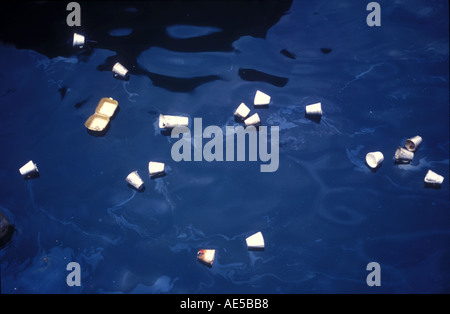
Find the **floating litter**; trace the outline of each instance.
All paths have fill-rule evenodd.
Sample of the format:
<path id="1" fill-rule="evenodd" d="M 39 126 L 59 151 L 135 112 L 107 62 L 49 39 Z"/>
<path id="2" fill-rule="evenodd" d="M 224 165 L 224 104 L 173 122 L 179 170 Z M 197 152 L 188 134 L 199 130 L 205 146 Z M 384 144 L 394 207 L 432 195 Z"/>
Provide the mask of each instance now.
<path id="1" fill-rule="evenodd" d="M 124 66 L 117 62 L 113 67 L 112 70 L 115 75 L 121 77 L 121 78 L 125 78 L 127 76 L 128 72 L 128 71 Z"/>
<path id="2" fill-rule="evenodd" d="M 321 102 L 309 105 L 306 106 L 306 115 L 311 116 L 316 116 L 314 117 L 321 116 L 322 114 L 322 113 Z"/>
<path id="3" fill-rule="evenodd" d="M 370 168 L 374 169 L 376 168 L 383 162 L 384 158 L 383 154 L 381 152 L 377 151 L 378 152 L 371 152 L 366 155 L 366 162 Z"/>
<path id="4" fill-rule="evenodd" d="M 150 176 L 156 176 L 163 175 L 165 172 L 165 164 L 163 163 L 150 161 L 148 167 Z"/>
<path id="5" fill-rule="evenodd" d="M 247 240 L 246 241 L 247 247 L 250 250 L 263 250 L 264 248 L 264 240 L 263 236 L 261 232 L 258 232 L 245 239 Z"/>
<path id="6" fill-rule="evenodd" d="M 444 177 L 436 173 L 431 170 L 428 170 L 424 180 L 425 183 L 431 185 L 440 185 L 443 183 Z"/>
<path id="7" fill-rule="evenodd" d="M 211 267 L 214 261 L 215 255 L 215 250 L 213 249 L 200 249 L 197 254 L 197 260 L 206 265 L 210 267 Z"/>
<path id="8" fill-rule="evenodd" d="M 241 103 L 237 109 L 236 110 L 234 114 L 236 116 L 242 119 L 245 119 L 248 115 L 250 113 L 250 109 L 244 104 L 246 103 Z"/>
<path id="9" fill-rule="evenodd" d="M 408 163 L 413 159 L 414 155 L 414 153 L 413 152 L 399 146 L 396 151 L 395 154 L 395 160 L 398 162 L 404 163 Z"/>
<path id="10" fill-rule="evenodd" d="M 76 47 L 83 48 L 84 44 L 85 44 L 85 36 L 84 36 L 80 34 L 74 33 L 73 40 L 73 47 Z"/>
<path id="11" fill-rule="evenodd" d="M 100 132 L 104 130 L 108 126 L 110 119 L 114 114 L 118 106 L 118 102 L 111 98 L 102 98 L 99 102 L 93 115 L 91 115 L 85 123 L 85 127 L 92 131 Z"/>
<path id="12" fill-rule="evenodd" d="M 405 146 L 407 150 L 412 152 L 416 151 L 422 142 L 422 138 L 419 136 L 415 136 L 415 137 L 408 139 L 405 142 Z"/>
<path id="13" fill-rule="evenodd" d="M 144 187 L 144 183 L 137 171 L 133 171 L 126 177 L 126 181 L 131 185 L 138 190 L 140 190 Z"/>
<path id="14" fill-rule="evenodd" d="M 260 124 L 260 119 L 258 114 L 256 113 L 255 113 L 244 121 L 245 125 L 248 126 L 252 126 L 250 125 L 256 126 Z"/>
<path id="15" fill-rule="evenodd" d="M 38 172 L 38 169 L 36 164 L 31 160 L 30 161 L 20 168 L 19 170 L 22 176 L 27 176 L 39 173 Z"/>
<path id="16" fill-rule="evenodd" d="M 169 129 L 174 128 L 178 126 L 183 126 L 187 127 L 189 122 L 189 118 L 187 117 L 178 116 L 164 115 L 160 114 L 159 119 L 159 128 L 162 129 Z"/>
<path id="17" fill-rule="evenodd" d="M 270 96 L 258 90 L 257 91 L 254 98 L 254 105 L 257 106 L 265 106 L 269 105 L 271 98 Z"/>

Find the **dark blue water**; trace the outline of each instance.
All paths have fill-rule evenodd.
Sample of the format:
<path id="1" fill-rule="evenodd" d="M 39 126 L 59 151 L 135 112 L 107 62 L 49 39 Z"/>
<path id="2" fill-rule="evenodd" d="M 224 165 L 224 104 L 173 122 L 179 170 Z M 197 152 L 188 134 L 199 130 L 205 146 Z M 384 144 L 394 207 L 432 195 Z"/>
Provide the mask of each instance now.
<path id="1" fill-rule="evenodd" d="M 365 1 L 294 1 L 276 9 L 256 2 L 242 9 L 237 2 L 227 8 L 236 15 L 221 14 L 203 2 L 158 7 L 151 3 L 152 18 L 146 16 L 145 3 L 123 4 L 102 2 L 82 7 L 83 28 L 75 28 L 95 41 L 87 52 L 72 49 L 70 42 L 73 30 L 65 25 L 66 11 L 45 17 L 54 33 L 40 33 L 30 25 L 21 28 L 30 31 L 28 37 L 13 36 L 3 28 L 0 46 L 0 179 L 0 210 L 7 215 L 15 231 L 10 241 L 1 250 L 1 293 L 450 293 L 449 124 L 449 64 L 448 1 L 379 1 L 381 8 L 381 27 L 368 27 Z M 272 96 L 270 107 L 258 110 L 263 125 L 280 127 L 280 160 L 277 172 L 260 173 L 260 162 L 174 162 L 170 154 L 174 140 L 160 132 L 157 125 L 159 113 L 203 118 L 203 125 L 237 126 L 232 113 L 242 101 L 250 106 L 257 88 Z M 89 135 L 84 125 L 102 96 L 118 99 L 120 109 L 104 137 Z M 424 139 L 411 164 L 397 165 L 393 158 L 396 148 L 416 134 Z M 77 261 L 81 267 L 81 287 L 66 286 L 66 264 Z M 381 287 L 367 287 L 367 263 L 376 261 L 381 267 Z M 377 172 L 370 171 L 363 161 L 367 152 L 381 150 L 386 158 Z M 245 238 L 258 231 L 263 233 L 266 245 L 263 252 L 247 251 Z M 146 164 L 151 160 L 167 163 L 167 176 L 150 180 Z M 32 158 L 40 170 L 40 177 L 24 181 L 18 169 Z M 209 268 L 195 260 L 198 249 L 217 249 L 214 264 Z M 133 170 L 140 172 L 146 187 L 143 192 L 135 192 L 124 179 Z M 440 189 L 425 187 L 423 179 L 429 169 L 446 177 Z M 305 118 L 305 105 L 322 102 L 323 116 L 319 123 Z M 130 68 L 129 81 L 115 79 L 110 70 L 116 60 Z M 98 13 L 115 7 L 115 15 Z"/>

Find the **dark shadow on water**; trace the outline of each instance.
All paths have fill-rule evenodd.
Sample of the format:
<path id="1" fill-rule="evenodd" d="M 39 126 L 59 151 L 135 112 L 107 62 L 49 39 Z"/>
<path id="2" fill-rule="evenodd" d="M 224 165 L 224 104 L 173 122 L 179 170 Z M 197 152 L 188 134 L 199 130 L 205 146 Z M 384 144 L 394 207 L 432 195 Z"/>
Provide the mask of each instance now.
<path id="1" fill-rule="evenodd" d="M 78 109 L 80 108 L 89 101 L 89 98 L 83 100 L 79 102 L 78 102 L 73 106 Z"/>
<path id="2" fill-rule="evenodd" d="M 437 184 L 424 183 L 424 188 L 429 189 L 439 190 L 443 187 L 441 185 Z"/>
<path id="3" fill-rule="evenodd" d="M 381 168 L 382 164 L 381 162 L 376 168 L 374 168 L 370 167 L 367 163 L 366 161 L 365 164 L 369 170 L 373 173 L 375 173 Z"/>
<path id="4" fill-rule="evenodd" d="M 305 114 L 305 118 L 318 124 L 320 124 L 322 116 L 320 115 L 310 115 L 306 114 L 306 111 Z"/>
<path id="5" fill-rule="evenodd" d="M 394 160 L 394 165 L 406 165 L 411 163 L 411 161 L 410 161 Z"/>
<path id="6" fill-rule="evenodd" d="M 29 180 L 33 179 L 40 178 L 40 173 L 38 172 L 34 172 L 29 174 L 28 174 L 24 176 L 24 180 Z"/>
<path id="7" fill-rule="evenodd" d="M 4 235 L 0 238 L 0 250 L 6 247 L 10 242 L 14 234 L 16 229 L 15 229 L 14 225 L 9 225 L 8 229 Z"/>
<path id="8" fill-rule="evenodd" d="M 141 189 L 136 189 L 135 187 L 128 183 L 127 186 L 132 189 L 138 192 L 139 193 L 143 193 L 146 189 L 145 184 L 142 188 L 141 186 Z"/>
<path id="9" fill-rule="evenodd" d="M 265 105 L 254 105 L 254 109 L 265 109 L 269 108 L 269 104 Z"/>
<path id="10" fill-rule="evenodd" d="M 166 175 L 165 171 L 164 173 L 159 174 L 151 176 L 150 177 L 151 180 L 154 180 L 165 177 Z"/>
<path id="11" fill-rule="evenodd" d="M 110 118 L 110 122 L 111 120 L 112 122 L 119 113 L 121 109 L 120 108 L 120 104 L 119 104 L 116 109 L 114 113 Z"/>
<path id="12" fill-rule="evenodd" d="M 271 75 L 254 69 L 244 68 L 240 68 L 238 72 L 238 73 L 241 78 L 242 79 L 246 81 L 256 81 L 268 83 L 278 87 L 283 87 L 287 84 L 289 80 L 287 78 Z"/>
<path id="13" fill-rule="evenodd" d="M 161 129 L 160 134 L 161 132 L 161 135 L 165 136 L 169 136 L 170 138 L 172 130 L 173 129 Z"/>
<path id="14" fill-rule="evenodd" d="M 295 60 L 296 58 L 296 56 L 292 53 L 285 49 L 283 49 L 279 52 L 283 55 L 288 58 Z"/>
<path id="15" fill-rule="evenodd" d="M 248 248 L 248 251 L 259 252 L 265 251 L 264 250 L 264 248 Z"/>

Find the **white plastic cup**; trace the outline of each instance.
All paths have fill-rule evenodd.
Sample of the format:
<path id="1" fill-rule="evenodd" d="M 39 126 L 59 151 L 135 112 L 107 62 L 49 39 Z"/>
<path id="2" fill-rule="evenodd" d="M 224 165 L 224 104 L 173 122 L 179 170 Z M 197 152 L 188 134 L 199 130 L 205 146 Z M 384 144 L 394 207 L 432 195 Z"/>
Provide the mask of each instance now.
<path id="1" fill-rule="evenodd" d="M 306 115 L 311 116 L 321 116 L 322 114 L 321 102 L 317 103 L 306 106 L 305 111 L 306 109 Z"/>
<path id="2" fill-rule="evenodd" d="M 417 135 L 417 136 L 414 137 L 406 140 L 405 142 L 405 146 L 408 151 L 412 151 L 412 152 L 416 151 L 422 142 L 422 137 L 421 137 Z"/>
<path id="3" fill-rule="evenodd" d="M 189 122 L 189 118 L 188 117 L 178 116 L 164 115 L 160 114 L 159 119 L 159 128 L 162 129 L 169 129 L 174 128 L 178 126 L 183 126 L 188 127 Z"/>
<path id="4" fill-rule="evenodd" d="M 36 164 L 31 160 L 30 161 L 20 168 L 19 170 L 21 174 L 22 175 L 24 176 L 33 174 L 38 173 L 38 169 Z"/>
<path id="5" fill-rule="evenodd" d="M 406 163 L 410 162 L 413 158 L 414 156 L 414 152 L 413 152 L 401 147 L 398 147 L 395 153 L 395 160 L 398 162 Z"/>
<path id="6" fill-rule="evenodd" d="M 444 177 L 436 173 L 429 169 L 425 177 L 424 181 L 426 184 L 435 185 L 440 185 L 443 183 L 444 179 Z"/>
<path id="7" fill-rule="evenodd" d="M 114 74 L 123 78 L 127 77 L 128 71 L 124 66 L 117 62 L 113 67 L 113 69 L 112 70 Z"/>
<path id="8" fill-rule="evenodd" d="M 254 105 L 257 106 L 268 106 L 270 102 L 271 98 L 270 96 L 258 90 L 257 91 L 254 98 Z"/>
<path id="9" fill-rule="evenodd" d="M 237 109 L 236 110 L 234 114 L 236 116 L 240 118 L 240 119 L 244 119 L 249 115 L 250 111 L 250 109 L 244 104 L 246 103 L 241 103 Z"/>
<path id="10" fill-rule="evenodd" d="M 140 190 L 143 188 L 144 184 L 143 180 L 142 180 L 137 171 L 133 171 L 126 177 L 126 181 L 131 185 L 138 190 Z"/>
<path id="11" fill-rule="evenodd" d="M 162 175 L 165 173 L 165 164 L 163 163 L 150 161 L 148 166 L 150 177 Z"/>
<path id="12" fill-rule="evenodd" d="M 264 240 L 263 236 L 261 232 L 258 232 L 252 235 L 247 238 L 246 239 L 247 248 L 250 250 L 260 250 L 264 249 L 265 243 L 264 245 Z"/>
<path id="13" fill-rule="evenodd" d="M 78 47 L 82 48 L 84 46 L 85 42 L 85 36 L 84 36 L 80 34 L 74 33 L 73 40 L 73 47 Z"/>
<path id="14" fill-rule="evenodd" d="M 256 112 L 255 114 L 251 116 L 245 120 L 244 119 L 245 126 L 252 126 L 250 125 L 256 126 L 260 124 L 260 119 L 258 114 Z"/>
<path id="15" fill-rule="evenodd" d="M 377 168 L 383 161 L 384 159 L 384 157 L 382 153 L 378 151 L 374 152 L 371 152 L 366 155 L 366 162 L 369 167 L 373 169 Z"/>

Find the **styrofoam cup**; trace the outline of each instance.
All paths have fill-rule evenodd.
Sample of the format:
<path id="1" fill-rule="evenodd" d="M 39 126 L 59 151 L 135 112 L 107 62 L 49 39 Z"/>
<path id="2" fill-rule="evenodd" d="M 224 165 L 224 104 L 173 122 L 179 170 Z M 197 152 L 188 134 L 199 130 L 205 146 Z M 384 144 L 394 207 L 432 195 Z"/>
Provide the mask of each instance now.
<path id="1" fill-rule="evenodd" d="M 411 161 L 412 160 L 414 156 L 414 152 L 413 152 L 401 147 L 398 147 L 395 153 L 395 160 L 399 162 L 407 163 Z"/>
<path id="2" fill-rule="evenodd" d="M 113 67 L 112 71 L 113 71 L 114 74 L 119 76 L 123 78 L 127 76 L 128 72 L 128 71 L 124 66 L 117 62 Z"/>
<path id="3" fill-rule="evenodd" d="M 419 147 L 422 142 L 422 137 L 421 137 L 417 135 L 412 138 L 406 140 L 405 142 L 405 146 L 408 151 L 412 151 L 412 152 L 416 151 L 418 147 Z"/>
<path id="4" fill-rule="evenodd" d="M 256 126 L 260 124 L 260 119 L 258 113 L 255 113 L 255 114 L 246 119 L 244 122 L 246 126 L 252 126 L 250 125 Z"/>
<path id="5" fill-rule="evenodd" d="M 30 161 L 20 168 L 19 170 L 21 174 L 22 175 L 24 176 L 32 174 L 39 172 L 38 171 L 37 165 L 31 160 Z"/>
<path id="6" fill-rule="evenodd" d="M 142 189 L 144 185 L 144 183 L 137 171 L 133 171 L 126 177 L 126 181 L 131 185 L 138 190 Z"/>
<path id="7" fill-rule="evenodd" d="M 150 176 L 156 176 L 163 175 L 165 172 L 165 164 L 163 163 L 150 161 L 148 167 Z"/>
<path id="8" fill-rule="evenodd" d="M 270 102 L 271 98 L 270 96 L 258 90 L 257 91 L 254 98 L 254 105 L 257 106 L 268 106 Z"/>
<path id="9" fill-rule="evenodd" d="M 377 151 L 375 152 L 371 152 L 366 155 L 366 162 L 370 168 L 374 169 L 380 165 L 383 162 L 384 158 L 383 154 L 381 152 Z"/>
<path id="10" fill-rule="evenodd" d="M 236 116 L 240 118 L 241 119 L 245 119 L 248 115 L 250 113 L 250 109 L 244 104 L 246 103 L 241 103 L 236 110 L 234 114 Z"/>
<path id="11" fill-rule="evenodd" d="M 306 109 L 306 114 L 310 116 L 321 116 L 322 114 L 321 102 L 317 103 L 306 106 L 305 111 Z"/>
<path id="12" fill-rule="evenodd" d="M 424 182 L 428 184 L 436 185 L 440 185 L 443 183 L 444 177 L 436 173 L 429 169 L 425 177 Z"/>
<path id="13" fill-rule="evenodd" d="M 85 42 L 85 36 L 84 36 L 80 34 L 74 33 L 73 40 L 73 47 L 78 47 L 82 48 L 84 46 Z"/>

